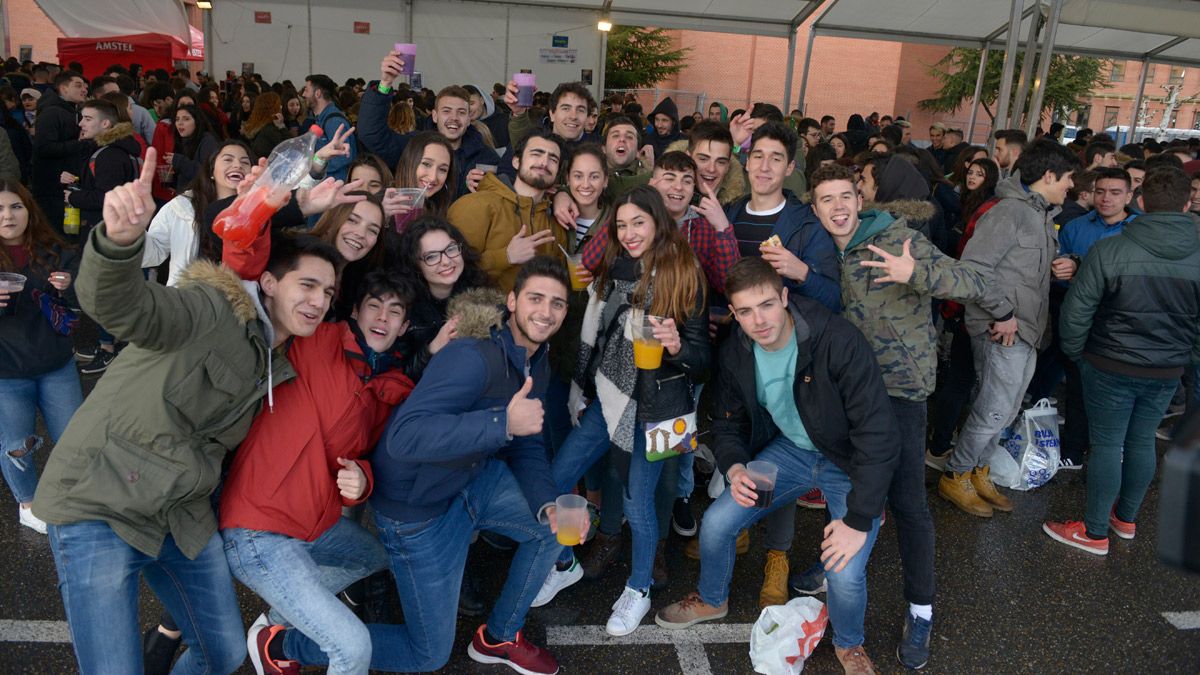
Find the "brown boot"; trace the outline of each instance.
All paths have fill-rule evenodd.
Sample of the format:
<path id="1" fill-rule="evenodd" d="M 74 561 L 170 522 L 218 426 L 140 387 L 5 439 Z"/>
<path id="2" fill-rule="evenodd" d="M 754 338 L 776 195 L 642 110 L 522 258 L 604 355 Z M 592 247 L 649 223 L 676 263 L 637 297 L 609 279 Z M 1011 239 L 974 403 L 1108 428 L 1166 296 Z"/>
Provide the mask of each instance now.
<path id="1" fill-rule="evenodd" d="M 976 493 L 969 473 L 962 473 L 948 472 L 943 474 L 939 481 L 938 488 L 939 495 L 969 514 L 980 517 L 991 517 L 993 513 L 993 507 Z"/>
<path id="2" fill-rule="evenodd" d="M 1011 501 L 997 490 L 990 478 L 990 467 L 985 466 L 974 469 L 971 474 L 970 481 L 979 497 L 986 501 L 996 510 L 1004 512 L 1010 512 L 1014 509 Z"/>
<path id="3" fill-rule="evenodd" d="M 846 649 L 835 647 L 836 656 L 843 667 L 846 675 L 876 675 L 877 672 L 872 661 L 861 645 L 857 647 Z"/>
<path id="4" fill-rule="evenodd" d="M 736 555 L 742 555 L 748 551 L 750 543 L 748 530 L 742 530 L 739 534 L 736 541 Z M 700 545 L 699 536 L 689 541 L 684 550 L 686 556 L 695 560 L 700 560 Z"/>
<path id="5" fill-rule="evenodd" d="M 772 605 L 782 605 L 787 603 L 788 599 L 787 583 L 789 571 L 789 565 L 786 552 L 777 550 L 768 550 L 764 573 L 764 581 L 760 592 L 759 605 L 761 610 Z"/>
<path id="6" fill-rule="evenodd" d="M 665 558 L 665 553 L 666 539 L 660 539 L 657 544 L 652 571 L 652 578 L 651 591 L 659 591 L 665 589 L 669 583 L 669 576 L 667 564 Z"/>
<path id="7" fill-rule="evenodd" d="M 590 548 L 582 563 L 585 580 L 595 580 L 601 578 L 608 572 L 619 557 L 622 547 L 621 535 L 607 535 L 601 532 L 597 531 Z"/>

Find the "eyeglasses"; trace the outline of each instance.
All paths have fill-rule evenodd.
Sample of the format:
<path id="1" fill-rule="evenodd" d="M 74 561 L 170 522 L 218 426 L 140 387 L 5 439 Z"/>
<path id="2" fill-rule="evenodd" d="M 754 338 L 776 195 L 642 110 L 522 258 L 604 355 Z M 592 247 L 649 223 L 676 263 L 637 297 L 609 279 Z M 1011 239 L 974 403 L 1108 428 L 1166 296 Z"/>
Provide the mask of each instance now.
<path id="1" fill-rule="evenodd" d="M 459 258 L 462 253 L 462 249 L 459 244 L 455 243 L 450 245 L 446 248 L 440 251 L 431 251 L 424 254 L 420 258 L 425 265 L 432 267 L 439 264 L 442 260 L 443 255 L 453 259 Z"/>

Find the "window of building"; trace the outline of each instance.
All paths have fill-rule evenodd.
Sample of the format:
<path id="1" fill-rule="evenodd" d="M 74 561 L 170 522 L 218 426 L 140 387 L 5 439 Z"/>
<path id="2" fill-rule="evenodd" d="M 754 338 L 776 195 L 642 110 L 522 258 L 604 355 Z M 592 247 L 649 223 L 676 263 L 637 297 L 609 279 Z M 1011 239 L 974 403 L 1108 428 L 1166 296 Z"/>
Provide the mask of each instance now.
<path id="1" fill-rule="evenodd" d="M 1157 66 L 1158 65 L 1150 63 L 1148 66 L 1146 82 L 1151 83 L 1155 81 Z"/>
<path id="2" fill-rule="evenodd" d="M 1168 80 L 1168 84 L 1173 85 L 1180 85 L 1183 83 L 1185 72 L 1184 68 L 1179 66 L 1172 66 Z"/>
<path id="3" fill-rule="evenodd" d="M 1112 126 L 1116 126 L 1118 123 L 1120 109 L 1119 106 L 1106 106 L 1104 110 L 1103 127 L 1105 129 Z"/>
<path id="4" fill-rule="evenodd" d="M 1126 63 L 1123 61 L 1113 61 L 1110 76 L 1110 82 L 1120 82 L 1124 81 Z"/>
<path id="5" fill-rule="evenodd" d="M 1084 128 L 1088 126 L 1089 118 L 1090 120 L 1091 107 L 1084 107 L 1076 112 L 1076 115 L 1074 125 L 1078 128 Z"/>

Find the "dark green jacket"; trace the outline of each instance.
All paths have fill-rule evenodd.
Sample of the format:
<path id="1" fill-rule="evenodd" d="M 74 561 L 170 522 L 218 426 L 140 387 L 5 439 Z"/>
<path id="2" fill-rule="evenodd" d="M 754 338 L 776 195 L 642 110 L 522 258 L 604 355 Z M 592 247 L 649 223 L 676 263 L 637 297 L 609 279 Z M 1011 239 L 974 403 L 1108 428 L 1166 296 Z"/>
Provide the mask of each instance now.
<path id="1" fill-rule="evenodd" d="M 223 457 L 243 440 L 271 382 L 277 385 L 295 375 L 282 351 L 273 357 L 273 377 L 267 377 L 272 364 L 268 324 L 257 300 L 230 269 L 200 260 L 187 269 L 174 289 L 143 280 L 141 268 L 144 237 L 130 246 L 119 246 L 107 239 L 103 225 L 94 228 L 84 250 L 76 290 L 82 308 L 116 337 L 129 342 L 76 413 L 47 461 L 32 508 L 42 520 L 59 525 L 92 520 L 106 521 L 127 544 L 149 556 L 157 556 L 168 533 L 187 557 L 195 558 L 218 528 L 209 498 L 218 483 Z"/>
<path id="2" fill-rule="evenodd" d="M 1122 234 L 1100 240 L 1094 244 L 1073 280 L 1061 310 L 1060 325 L 1061 351 L 1072 360 L 1087 354 L 1141 369 L 1175 370 L 1200 361 L 1200 238 L 1197 234 L 1197 217 L 1186 213 L 1146 213 L 1125 225 Z"/>
<path id="3" fill-rule="evenodd" d="M 860 214 L 860 225 L 843 251 L 839 251 L 842 314 L 862 332 L 870 342 L 890 396 L 922 402 L 932 394 L 936 384 L 937 336 L 932 319 L 932 298 L 972 301 L 982 297 L 987 291 L 986 277 L 977 267 L 946 256 L 918 231 L 908 228 L 906 220 L 882 211 L 868 211 Z M 862 266 L 860 262 L 881 260 L 867 246 L 872 245 L 894 255 L 901 255 L 905 240 L 910 241 L 910 253 L 916 261 L 912 277 L 907 284 L 892 283 L 878 284 L 875 279 L 886 276 L 882 269 Z"/>

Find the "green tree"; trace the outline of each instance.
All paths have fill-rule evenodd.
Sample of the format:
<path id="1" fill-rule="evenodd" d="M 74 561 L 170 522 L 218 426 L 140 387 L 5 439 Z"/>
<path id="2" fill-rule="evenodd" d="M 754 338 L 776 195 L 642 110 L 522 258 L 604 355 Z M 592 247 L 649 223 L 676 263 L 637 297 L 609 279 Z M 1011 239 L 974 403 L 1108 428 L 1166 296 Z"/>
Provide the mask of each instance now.
<path id="1" fill-rule="evenodd" d="M 621 89 L 649 87 L 681 71 L 685 66 L 685 58 L 690 49 L 673 49 L 671 35 L 661 29 L 624 26 L 614 26 L 609 33 L 607 47 L 604 88 Z"/>
<path id="2" fill-rule="evenodd" d="M 1107 76 L 1110 62 L 1094 58 L 1055 54 L 1051 62 L 1043 100 L 1043 111 L 1066 113 L 1086 107 L 1088 102 L 1083 100 L 1097 90 L 1110 87 Z M 938 112 L 955 112 L 973 96 L 982 51 L 977 49 L 955 48 L 939 61 L 928 68 L 928 72 L 942 83 L 937 97 L 920 100 L 917 106 L 924 110 Z M 981 106 L 990 120 L 995 121 L 994 107 L 998 99 L 1004 60 L 1002 51 L 993 51 L 989 54 L 981 95 Z M 1024 54 L 1019 52 L 1016 57 L 1012 95 L 1016 96 L 1019 76 Z M 1032 103 L 1032 85 L 1026 100 L 1020 103 L 1019 109 L 1023 114 Z"/>

